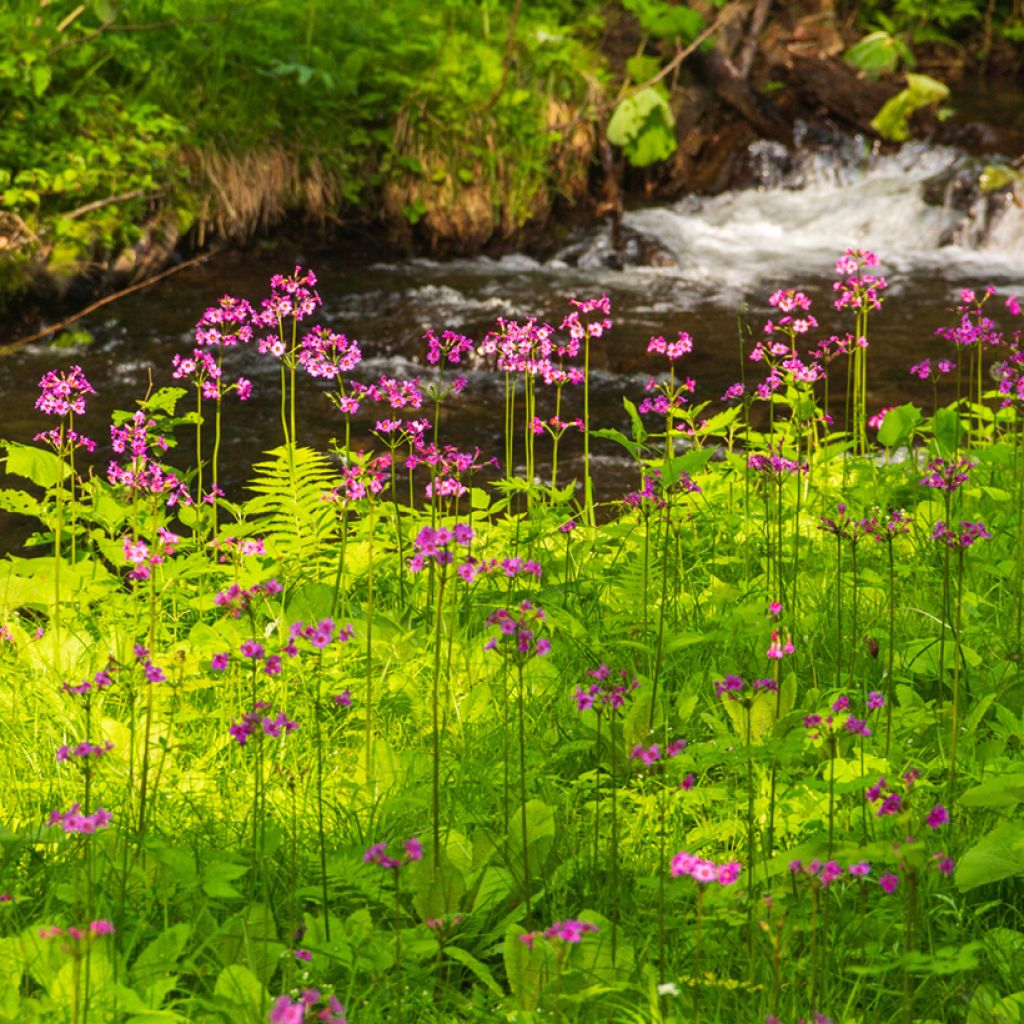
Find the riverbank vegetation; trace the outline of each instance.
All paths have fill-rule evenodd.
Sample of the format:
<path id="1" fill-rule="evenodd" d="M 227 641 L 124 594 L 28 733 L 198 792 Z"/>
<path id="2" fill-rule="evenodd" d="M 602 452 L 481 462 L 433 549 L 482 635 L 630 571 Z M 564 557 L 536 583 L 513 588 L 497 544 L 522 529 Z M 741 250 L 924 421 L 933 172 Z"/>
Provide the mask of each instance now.
<path id="1" fill-rule="evenodd" d="M 1021 803 L 1024 458 L 1021 306 L 1015 297 L 966 289 L 939 322 L 934 357 L 907 369 L 922 383 L 920 401 L 884 411 L 871 407 L 871 340 L 886 311 L 886 280 L 872 252 L 844 253 L 827 297 L 782 288 L 770 296 L 771 320 L 744 326 L 739 381 L 708 405 L 687 368 L 700 337 L 651 338 L 647 389 L 624 395 L 628 433 L 590 420 L 590 356 L 616 339 L 608 297 L 571 299 L 560 323 L 500 321 L 486 338 L 428 333 L 420 378 L 364 377 L 359 344 L 322 320 L 317 278 L 303 268 L 272 279 L 266 299 L 218 299 L 148 392 L 106 426 L 89 414 L 93 388 L 79 367 L 60 366 L 41 379 L 35 444 L 5 443 L 2 507 L 35 522 L 34 551 L 0 562 L 0 646 L 4 805 L 0 829 L 0 1019 L 28 1022 L 575 1021 L 579 1022 L 1013 1022 L 1024 1004 Z M 463 399 L 466 366 L 490 367 L 505 402 L 505 438 L 496 452 L 450 445 L 446 410 Z M 222 493 L 221 435 L 256 400 L 280 410 L 280 446 L 253 456 L 243 493 Z M 633 466 L 621 500 L 597 505 L 591 484 L 600 453 L 625 451 Z M 330 452 L 307 447 L 296 423 L 296 404 L 314 402 L 337 422 Z M 273 394 L 253 394 L 252 365 L 268 359 L 280 372 Z M 850 331 L 823 337 L 814 310 L 831 301 Z M 941 382 L 955 386 L 956 401 L 938 405 Z"/>
<path id="2" fill-rule="evenodd" d="M 364 2 L 213 2 L 14 0 L 0 11 L 0 29 L 10 44 L 0 62 L 0 290 L 6 300 L 29 287 L 55 298 L 69 290 L 105 290 L 150 276 L 182 252 L 216 244 L 239 244 L 291 216 L 328 228 L 371 224 L 394 247 L 422 246 L 439 253 L 476 252 L 486 244 L 522 242 L 561 202 L 612 213 L 621 206 L 621 188 L 666 196 L 727 188 L 740 181 L 745 144 L 759 135 L 792 143 L 792 119 L 825 109 L 842 125 L 868 133 L 931 129 L 935 120 L 904 121 L 908 111 L 944 98 L 922 76 L 884 123 L 871 125 L 881 106 L 904 90 L 903 72 L 949 77 L 968 69 L 1019 70 L 1014 47 L 1024 29 L 1019 4 L 945 0 L 941 3 L 713 3 L 671 4 L 666 0 L 626 0 L 622 4 L 479 0 Z"/>

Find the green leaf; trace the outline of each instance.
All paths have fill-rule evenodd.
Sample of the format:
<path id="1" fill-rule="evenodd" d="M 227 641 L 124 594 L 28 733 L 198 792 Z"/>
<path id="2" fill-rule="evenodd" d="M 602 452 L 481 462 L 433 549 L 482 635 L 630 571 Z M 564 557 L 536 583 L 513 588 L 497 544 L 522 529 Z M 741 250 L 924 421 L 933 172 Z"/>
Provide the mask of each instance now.
<path id="1" fill-rule="evenodd" d="M 699 12 L 687 6 L 668 3 L 663 0 L 622 0 L 623 7 L 634 14 L 644 31 L 657 38 L 671 39 L 678 37 L 685 43 L 689 43 L 698 36 L 704 26 L 704 19 Z"/>
<path id="2" fill-rule="evenodd" d="M 607 138 L 612 144 L 621 147 L 632 166 L 641 167 L 669 158 L 676 149 L 675 120 L 667 100 L 662 91 L 655 87 L 649 87 L 632 96 L 626 98 L 617 106 L 608 123 Z"/>
<path id="3" fill-rule="evenodd" d="M 214 990 L 214 998 L 225 1004 L 234 1011 L 240 1011 L 246 1015 L 243 1019 L 256 1021 L 261 1019 L 261 1008 L 270 1005 L 270 995 L 257 977 L 247 968 L 240 964 L 232 964 L 223 969 L 217 979 Z M 234 1021 L 241 1018 L 231 1017 Z"/>
<path id="4" fill-rule="evenodd" d="M 960 858 L 955 874 L 956 884 L 962 893 L 983 885 L 1024 874 L 1024 829 L 1020 820 L 1004 821 L 985 836 Z"/>
<path id="5" fill-rule="evenodd" d="M 965 433 L 958 410 L 948 406 L 937 411 L 934 416 L 932 425 L 935 444 L 938 453 L 941 457 L 949 459 L 956 450 Z"/>
<path id="6" fill-rule="evenodd" d="M 143 410 L 152 413 L 162 413 L 173 417 L 178 401 L 188 393 L 186 389 L 179 387 L 165 387 L 157 390 L 147 399 L 139 404 Z"/>
<path id="7" fill-rule="evenodd" d="M 502 998 L 505 994 L 500 985 L 496 982 L 490 969 L 478 959 L 459 947 L 447 945 L 443 948 L 445 956 L 469 969 L 472 974 L 496 997 Z"/>
<path id="8" fill-rule="evenodd" d="M 204 867 L 202 875 L 202 889 L 207 896 L 216 899 L 231 899 L 240 898 L 242 894 L 230 883 L 244 876 L 248 870 L 248 866 L 236 863 L 223 861 L 213 861 Z"/>
<path id="9" fill-rule="evenodd" d="M 898 69 L 901 61 L 911 67 L 913 58 L 906 46 L 900 38 L 884 31 L 875 31 L 864 37 L 848 49 L 843 56 L 843 60 L 872 78 L 893 73 Z"/>
<path id="10" fill-rule="evenodd" d="M 1003 808 L 1012 807 L 1024 801 L 1024 773 L 1014 773 L 997 777 L 970 788 L 961 795 L 958 801 L 959 806 L 977 808 Z"/>
<path id="11" fill-rule="evenodd" d="M 907 72 L 906 77 L 908 87 L 886 102 L 872 121 L 871 126 L 885 139 L 898 142 L 908 140 L 910 133 L 908 119 L 917 110 L 944 102 L 949 96 L 949 88 L 943 83 L 928 76 Z"/>
<path id="12" fill-rule="evenodd" d="M 888 411 L 878 432 L 878 443 L 890 448 L 908 445 L 917 426 L 921 423 L 923 418 L 920 409 L 911 402 Z"/>
<path id="13" fill-rule="evenodd" d="M 632 433 L 633 440 L 638 446 L 642 446 L 646 440 L 648 435 L 636 406 L 631 400 L 624 396 L 623 399 L 623 405 L 631 421 Z"/>
<path id="14" fill-rule="evenodd" d="M 47 64 L 40 63 L 33 66 L 31 72 L 32 86 L 34 94 L 37 98 L 41 98 L 49 86 L 52 79 L 52 68 Z"/>
<path id="15" fill-rule="evenodd" d="M 5 442 L 7 472 L 24 477 L 41 487 L 48 488 L 65 479 L 69 474 L 70 470 L 53 452 L 13 442 Z"/>
<path id="16" fill-rule="evenodd" d="M 1024 176 L 1014 167 L 1001 163 L 994 163 L 986 166 L 979 177 L 979 185 L 982 191 L 989 192 L 997 191 L 1007 187 L 1014 187 L 1024 183 Z"/>
<path id="17" fill-rule="evenodd" d="M 172 926 L 163 931 L 144 948 L 135 961 L 131 969 L 132 984 L 143 990 L 148 989 L 160 976 L 171 973 L 183 954 L 192 930 L 191 925 L 183 922 Z"/>

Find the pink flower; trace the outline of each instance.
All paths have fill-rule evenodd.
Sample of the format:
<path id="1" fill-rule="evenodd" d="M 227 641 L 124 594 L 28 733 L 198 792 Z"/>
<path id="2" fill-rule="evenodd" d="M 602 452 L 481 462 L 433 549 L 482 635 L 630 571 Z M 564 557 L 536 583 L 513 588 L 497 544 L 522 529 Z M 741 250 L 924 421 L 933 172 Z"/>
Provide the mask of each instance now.
<path id="1" fill-rule="evenodd" d="M 885 872 L 879 879 L 879 885 L 885 893 L 890 894 L 895 892 L 899 884 L 900 879 L 896 874 L 889 872 Z"/>

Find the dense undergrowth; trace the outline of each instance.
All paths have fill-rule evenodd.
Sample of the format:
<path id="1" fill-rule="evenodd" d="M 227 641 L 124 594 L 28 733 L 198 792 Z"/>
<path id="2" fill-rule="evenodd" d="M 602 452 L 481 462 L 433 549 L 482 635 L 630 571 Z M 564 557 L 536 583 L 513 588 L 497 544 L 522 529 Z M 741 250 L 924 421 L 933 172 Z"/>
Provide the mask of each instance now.
<path id="1" fill-rule="evenodd" d="M 502 322 L 480 343 L 452 333 L 427 335 L 422 378 L 361 378 L 359 343 L 316 323 L 319 298 L 312 273 L 276 277 L 262 305 L 226 297 L 207 310 L 161 387 L 114 419 L 109 460 L 94 454 L 88 380 L 77 366 L 42 378 L 37 445 L 6 443 L 3 508 L 37 520 L 39 554 L 0 562 L 0 656 L 4 795 L 0 834 L 0 1020 L 57 1022 L 372 1021 L 786 1021 L 1011 1023 L 1024 1007 L 1021 658 L 1024 485 L 1020 305 L 966 290 L 919 378 L 955 377 L 959 401 L 937 409 L 924 382 L 921 402 L 869 417 L 870 355 L 886 287 L 869 252 L 842 256 L 833 301 L 850 316 L 851 334 L 820 339 L 809 296 L 781 289 L 724 407 L 696 403 L 685 369 L 693 338 L 651 339 L 648 393 L 625 398 L 633 436 L 589 422 L 589 360 L 593 347 L 615 343 L 609 299 L 573 301 L 562 324 Z M 459 451 L 446 444 L 444 406 L 459 401 L 461 366 L 492 360 L 507 403 L 504 452 Z M 218 484 L 222 422 L 245 416 L 235 399 L 280 402 L 282 445 L 253 459 L 246 500 L 229 500 Z M 636 476 L 622 502 L 594 506 L 590 476 L 592 449 L 615 444 L 632 456 Z M 338 440 L 330 453 L 304 447 L 295 427 L 296 400 L 334 409 Z M 246 363 L 280 361 L 280 395 L 253 397 Z M 372 448 L 357 451 L 350 424 L 371 410 Z M 568 433 L 583 441 L 570 476 L 556 454 Z"/>
<path id="2" fill-rule="evenodd" d="M 661 0 L 623 0 L 622 4 L 557 0 L 451 0 L 429 5 L 416 0 L 304 2 L 201 0 L 10 0 L 0 11 L 0 30 L 8 44 L 0 60 L 0 300 L 7 301 L 44 269 L 50 285 L 87 280 L 100 287 L 160 269 L 180 246 L 243 242 L 292 213 L 323 225 L 382 222 L 400 245 L 412 238 L 437 251 L 477 252 L 487 241 L 515 239 L 527 223 L 542 224 L 559 197 L 577 202 L 607 174 L 612 150 L 596 160 L 604 135 L 631 165 L 643 166 L 667 159 L 677 146 L 673 91 L 690 73 L 676 66 L 683 49 L 714 30 L 724 2 L 684 5 Z M 922 48 L 933 47 L 984 64 L 994 48 L 1020 38 L 1022 15 L 1014 2 L 896 0 L 819 6 L 853 46 L 847 57 L 872 75 L 911 71 Z M 904 131 L 906 113 L 935 99 L 920 75 L 889 120 Z M 779 5 L 774 14 L 795 34 L 794 19 L 818 10 L 811 0 L 804 5 Z"/>

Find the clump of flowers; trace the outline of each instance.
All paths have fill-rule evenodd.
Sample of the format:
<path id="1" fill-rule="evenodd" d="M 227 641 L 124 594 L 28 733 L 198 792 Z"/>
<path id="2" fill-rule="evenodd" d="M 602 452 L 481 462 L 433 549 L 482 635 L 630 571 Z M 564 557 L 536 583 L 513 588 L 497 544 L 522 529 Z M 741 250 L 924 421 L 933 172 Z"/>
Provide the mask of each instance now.
<path id="1" fill-rule="evenodd" d="M 543 657 L 550 652 L 550 641 L 539 633 L 546 619 L 545 611 L 528 600 L 524 600 L 515 610 L 500 609 L 492 613 L 485 624 L 498 627 L 498 633 L 484 644 L 484 650 L 508 650 L 514 660 L 525 661 L 534 656 Z"/>
<path id="2" fill-rule="evenodd" d="M 373 845 L 365 851 L 363 858 L 364 862 L 378 865 L 387 870 L 397 870 L 409 863 L 421 861 L 424 853 L 422 844 L 418 837 L 411 837 L 403 843 L 404 854 L 401 860 L 387 854 L 388 842 L 381 842 Z"/>
<path id="3" fill-rule="evenodd" d="M 586 934 L 596 934 L 600 930 L 596 924 L 574 919 L 567 919 L 562 921 L 556 921 L 548 928 L 542 931 L 535 931 L 526 933 L 519 936 L 519 940 L 532 949 L 536 940 L 540 938 L 567 944 L 577 944 L 581 942 Z"/>
<path id="4" fill-rule="evenodd" d="M 86 814 L 81 811 L 80 804 L 76 802 L 66 811 L 62 812 L 58 809 L 52 810 L 46 823 L 51 827 L 59 825 L 66 834 L 92 834 L 104 828 L 108 827 L 111 820 L 111 813 L 100 805 L 92 814 Z"/>
<path id="5" fill-rule="evenodd" d="M 84 415 L 86 411 L 86 395 L 96 395 L 95 390 L 89 382 L 80 365 L 73 365 L 67 373 L 50 370 L 39 381 L 40 394 L 35 403 L 35 408 L 48 415 L 63 417 L 70 415 Z"/>
<path id="6" fill-rule="evenodd" d="M 719 864 L 685 851 L 680 851 L 673 856 L 670 867 L 671 877 L 689 876 L 699 883 L 706 884 L 714 883 L 725 886 L 735 884 L 742 870 L 742 866 L 739 862 L 731 861 Z"/>
<path id="7" fill-rule="evenodd" d="M 861 719 L 850 713 L 851 703 L 849 696 L 841 695 L 831 705 L 831 713 L 824 715 L 815 713 L 804 716 L 803 725 L 809 732 L 810 739 L 817 739 L 822 731 L 829 735 L 834 735 L 844 733 L 868 737 L 873 734 L 865 719 Z M 867 699 L 867 709 L 868 716 L 873 711 L 879 710 L 885 706 L 884 694 L 871 690 Z"/>
<path id="8" fill-rule="evenodd" d="M 944 521 L 940 520 L 935 523 L 931 535 L 932 539 L 940 541 L 951 548 L 964 550 L 972 546 L 976 542 L 991 539 L 991 535 L 982 522 L 960 521 L 958 530 L 951 529 Z"/>
<path id="9" fill-rule="evenodd" d="M 281 995 L 275 1002 L 271 1010 L 269 1019 L 272 1024 L 304 1024 L 311 1020 L 321 1021 L 325 1024 L 347 1024 L 344 1006 L 340 1003 L 335 995 L 322 997 L 320 991 L 314 988 L 309 988 L 301 991 L 294 1001 L 288 994 Z M 307 1017 L 310 1012 L 315 1016 Z"/>
<path id="10" fill-rule="evenodd" d="M 599 713 L 608 707 L 614 710 L 622 706 L 629 695 L 640 686 L 639 681 L 624 669 L 620 669 L 617 674 L 622 683 L 615 681 L 608 666 L 602 663 L 596 668 L 587 670 L 587 675 L 595 681 L 586 687 L 578 686 L 574 695 L 578 711 L 593 710 Z"/>
<path id="11" fill-rule="evenodd" d="M 273 713 L 268 702 L 257 701 L 252 710 L 244 714 L 241 721 L 230 725 L 229 731 L 233 739 L 241 746 L 245 746 L 252 735 L 266 735 L 274 738 L 295 731 L 299 728 L 297 722 L 290 720 L 284 712 L 280 712 L 273 718 L 263 712 Z"/>

